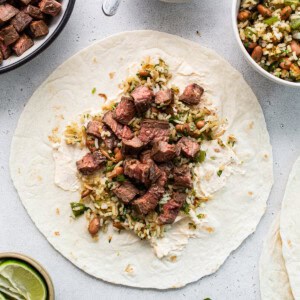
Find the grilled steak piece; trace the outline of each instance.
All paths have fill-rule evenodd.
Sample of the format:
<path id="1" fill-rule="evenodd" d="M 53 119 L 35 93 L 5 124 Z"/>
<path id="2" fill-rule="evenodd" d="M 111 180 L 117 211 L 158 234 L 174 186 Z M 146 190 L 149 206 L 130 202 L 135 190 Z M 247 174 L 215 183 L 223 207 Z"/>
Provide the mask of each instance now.
<path id="1" fill-rule="evenodd" d="M 143 163 L 147 163 L 148 161 L 152 161 L 151 154 L 151 150 L 145 150 L 147 151 L 143 151 L 140 155 L 140 161 Z"/>
<path id="2" fill-rule="evenodd" d="M 113 117 L 113 113 L 112 111 L 108 111 L 103 117 L 102 121 L 110 128 L 117 137 L 121 139 L 122 138 L 123 126 L 116 121 Z"/>
<path id="3" fill-rule="evenodd" d="M 53 16 L 57 16 L 60 11 L 61 11 L 61 7 L 62 5 L 58 2 L 54 0 L 42 0 L 39 4 L 40 10 L 44 13 Z"/>
<path id="4" fill-rule="evenodd" d="M 133 207 L 137 210 L 138 213 L 145 215 L 154 210 L 164 193 L 164 189 L 163 187 L 156 184 L 153 184 L 149 189 L 143 196 L 137 199 L 132 202 Z"/>
<path id="5" fill-rule="evenodd" d="M 168 142 L 170 133 L 169 125 L 168 121 L 162 121 L 149 119 L 145 119 L 142 123 L 139 135 L 140 140 L 145 144 L 151 143 L 152 144 L 159 141 L 163 141 Z"/>
<path id="6" fill-rule="evenodd" d="M 125 139 L 122 139 L 122 150 L 123 154 L 128 155 L 136 155 L 140 152 L 144 145 L 142 141 L 137 137 L 133 137 L 133 138 L 129 140 Z"/>
<path id="7" fill-rule="evenodd" d="M 183 193 L 174 192 L 171 199 L 167 203 L 163 205 L 162 210 L 162 212 L 158 218 L 158 223 L 161 225 L 168 224 L 172 224 L 175 220 L 181 208 L 186 200 L 186 195 L 187 194 Z"/>
<path id="8" fill-rule="evenodd" d="M 7 3 L 0 5 L 0 26 L 3 23 L 8 21 L 16 15 L 19 11 L 18 9 L 11 5 Z"/>
<path id="9" fill-rule="evenodd" d="M 159 142 L 154 143 L 151 153 L 151 157 L 152 157 L 154 161 L 159 162 L 165 162 L 171 160 L 180 154 L 179 153 L 180 148 L 179 148 L 175 145 L 168 144 L 168 143 L 163 141 L 159 141 Z"/>
<path id="10" fill-rule="evenodd" d="M 25 12 L 35 19 L 44 19 L 44 16 L 40 9 L 38 7 L 31 5 L 27 5 L 29 6 L 25 7 L 24 12 Z"/>
<path id="11" fill-rule="evenodd" d="M 120 200 L 124 203 L 127 204 L 135 198 L 140 192 L 133 184 L 128 181 L 118 185 L 113 191 L 113 192 L 118 198 Z"/>
<path id="12" fill-rule="evenodd" d="M 122 97 L 120 102 L 116 108 L 115 111 L 114 118 L 120 123 L 126 125 L 134 118 L 136 112 L 134 103 L 132 98 L 130 97 Z"/>
<path id="13" fill-rule="evenodd" d="M 132 98 L 133 96 L 135 106 L 138 113 L 141 114 L 147 111 L 149 108 L 152 102 L 153 98 L 153 93 L 148 87 L 144 86 L 138 86 L 140 87 L 136 87 L 131 94 Z"/>
<path id="14" fill-rule="evenodd" d="M 96 171 L 101 169 L 101 167 L 105 164 L 106 160 L 106 157 L 102 155 L 103 154 L 99 151 L 94 151 L 96 152 L 86 154 L 82 159 L 76 162 L 77 167 L 78 171 L 85 175 L 91 174 L 92 173 Z"/>
<path id="15" fill-rule="evenodd" d="M 87 125 L 86 134 L 101 139 L 100 129 L 101 127 L 101 123 L 98 121 L 89 121 Z"/>
<path id="16" fill-rule="evenodd" d="M 38 20 L 40 21 L 33 21 L 30 25 L 30 29 L 32 33 L 35 38 L 47 35 L 49 33 L 49 29 L 47 25 L 43 20 Z"/>
<path id="17" fill-rule="evenodd" d="M 19 39 L 19 35 L 17 31 L 16 30 L 13 25 L 10 25 L 4 28 L 0 31 L 0 36 L 2 39 L 5 45 L 8 46 L 12 44 L 18 40 Z"/>
<path id="18" fill-rule="evenodd" d="M 193 184 L 189 167 L 187 166 L 189 165 L 182 165 L 184 166 L 174 168 L 174 186 L 177 187 L 188 188 L 192 188 L 193 186 Z"/>
<path id="19" fill-rule="evenodd" d="M 150 170 L 151 166 L 150 165 L 146 163 L 144 164 L 140 162 L 136 159 L 126 159 L 123 166 L 124 168 L 124 174 L 129 177 L 138 181 L 139 182 L 143 183 L 148 186 L 150 183 Z"/>
<path id="20" fill-rule="evenodd" d="M 89 152 L 94 152 L 99 149 L 96 148 L 95 138 L 92 136 L 87 136 L 86 141 L 86 147 L 91 151 Z"/>
<path id="21" fill-rule="evenodd" d="M 199 85 L 194 83 L 195 84 L 191 84 L 186 87 L 183 93 L 179 98 L 179 100 L 185 103 L 190 105 L 194 105 L 199 104 L 202 96 L 204 92 L 204 89 L 200 86 Z"/>
<path id="22" fill-rule="evenodd" d="M 155 102 L 157 105 L 164 106 L 170 105 L 174 100 L 174 95 L 173 90 L 169 89 L 165 89 L 167 90 L 160 90 L 160 91 L 156 93 L 155 98 Z"/>
<path id="23" fill-rule="evenodd" d="M 115 134 L 111 131 L 109 127 L 105 125 L 104 124 L 102 128 L 103 132 L 107 132 L 107 134 L 104 134 L 102 138 L 103 141 L 105 145 L 109 150 L 113 150 L 118 144 L 118 140 Z"/>
<path id="24" fill-rule="evenodd" d="M 30 23 L 32 21 L 32 17 L 23 11 L 20 11 L 11 21 L 11 25 L 13 25 L 15 29 L 19 32 L 23 31 Z"/>
<path id="25" fill-rule="evenodd" d="M 122 138 L 125 139 L 129 140 L 133 138 L 133 134 L 131 130 L 128 126 L 125 125 L 123 128 L 122 134 Z"/>
<path id="26" fill-rule="evenodd" d="M 161 164 L 158 166 L 161 172 L 161 175 L 156 183 L 162 186 L 165 186 L 172 171 L 174 167 L 174 166 L 172 162 L 169 162 Z"/>
<path id="27" fill-rule="evenodd" d="M 14 43 L 13 49 L 17 56 L 20 56 L 27 50 L 34 45 L 33 40 L 30 38 L 25 34 L 23 34 L 15 44 Z"/>
<path id="28" fill-rule="evenodd" d="M 181 154 L 182 152 L 186 157 L 191 159 L 196 157 L 197 154 L 200 150 L 200 145 L 194 140 L 190 138 L 184 137 L 182 137 L 177 144 L 178 148 L 182 149 L 181 150 Z"/>
<path id="29" fill-rule="evenodd" d="M 10 47 L 5 45 L 4 42 L 3 43 L 0 39 L 0 51 L 2 54 L 4 60 L 9 58 L 11 54 L 11 49 Z"/>

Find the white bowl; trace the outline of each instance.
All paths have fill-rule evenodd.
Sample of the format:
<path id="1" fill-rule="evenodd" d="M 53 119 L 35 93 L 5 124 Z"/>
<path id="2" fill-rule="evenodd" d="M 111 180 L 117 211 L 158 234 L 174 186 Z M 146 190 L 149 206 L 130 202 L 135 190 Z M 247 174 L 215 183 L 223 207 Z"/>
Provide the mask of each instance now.
<path id="1" fill-rule="evenodd" d="M 241 1 L 242 0 L 233 0 L 232 3 L 232 21 L 234 33 L 235 36 L 239 46 L 247 61 L 255 70 L 265 77 L 279 84 L 285 85 L 291 87 L 300 87 L 300 81 L 299 83 L 287 81 L 279 78 L 271 74 L 265 70 L 255 62 L 245 48 L 240 38 L 237 25 L 237 16 L 239 9 Z"/>

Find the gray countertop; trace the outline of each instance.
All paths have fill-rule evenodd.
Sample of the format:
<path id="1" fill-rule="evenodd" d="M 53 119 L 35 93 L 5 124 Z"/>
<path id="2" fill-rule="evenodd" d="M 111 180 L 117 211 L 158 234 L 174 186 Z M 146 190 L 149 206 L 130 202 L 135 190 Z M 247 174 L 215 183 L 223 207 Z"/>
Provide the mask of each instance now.
<path id="1" fill-rule="evenodd" d="M 300 120 L 300 96 L 298 90 L 280 86 L 267 80 L 255 72 L 246 62 L 236 44 L 231 26 L 231 0 L 193 1 L 189 4 L 172 4 L 162 3 L 157 0 L 123 0 L 116 16 L 109 18 L 104 16 L 101 9 L 102 0 L 86 1 L 78 0 L 69 22 L 63 32 L 51 46 L 32 61 L 16 70 L 0 76 L 0 225 L 0 252 L 15 251 L 30 255 L 38 260 L 49 270 L 55 285 L 57 299 L 165 299 L 202 299 L 208 297 L 213 300 L 234 299 L 259 299 L 258 261 L 264 237 L 274 216 L 279 210 L 288 176 L 294 161 L 299 154 L 300 144 L 299 126 Z M 257 96 L 264 111 L 273 146 L 275 182 L 268 204 L 268 209 L 255 234 L 249 237 L 227 260 L 218 272 L 186 287 L 178 290 L 166 291 L 142 290 L 112 285 L 96 279 L 79 270 L 54 250 L 34 225 L 19 200 L 10 178 L 8 164 L 11 139 L 19 117 L 27 101 L 35 90 L 50 74 L 58 66 L 68 58 L 94 41 L 122 31 L 137 29 L 150 29 L 163 31 L 195 41 L 214 49 L 240 71 Z M 32 126 L 38 126 L 33 119 Z"/>

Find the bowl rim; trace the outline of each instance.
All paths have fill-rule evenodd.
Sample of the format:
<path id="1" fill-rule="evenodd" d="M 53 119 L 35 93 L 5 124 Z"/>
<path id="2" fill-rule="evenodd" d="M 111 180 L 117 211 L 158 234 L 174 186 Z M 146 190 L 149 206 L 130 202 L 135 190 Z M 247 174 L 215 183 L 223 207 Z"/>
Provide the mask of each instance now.
<path id="1" fill-rule="evenodd" d="M 38 271 L 45 281 L 47 286 L 48 295 L 47 299 L 49 300 L 53 300 L 55 299 L 55 295 L 54 286 L 51 278 L 49 274 L 43 266 L 37 261 L 31 257 L 27 255 L 19 253 L 13 252 L 3 252 L 5 253 L 0 253 L 0 259 L 8 259 L 12 258 L 13 259 L 17 259 L 23 261 L 27 263 L 33 267 Z"/>
<path id="2" fill-rule="evenodd" d="M 69 0 L 68 4 L 63 14 L 62 18 L 60 22 L 56 27 L 52 34 L 48 37 L 45 37 L 45 41 L 35 50 L 22 58 L 22 55 L 19 60 L 9 65 L 2 67 L 0 65 L 0 74 L 2 74 L 17 68 L 23 65 L 35 57 L 51 45 L 54 40 L 56 39 L 63 29 L 67 23 L 70 17 L 74 7 L 76 0 Z"/>
<path id="3" fill-rule="evenodd" d="M 254 61 L 246 50 L 240 38 L 238 30 L 237 18 L 238 8 L 240 5 L 241 0 L 236 0 L 232 1 L 232 21 L 234 34 L 237 41 L 243 54 L 249 64 L 259 73 L 270 80 L 279 84 L 291 87 L 298 88 L 300 87 L 300 83 L 292 82 L 279 78 L 271 74 L 265 70 Z"/>

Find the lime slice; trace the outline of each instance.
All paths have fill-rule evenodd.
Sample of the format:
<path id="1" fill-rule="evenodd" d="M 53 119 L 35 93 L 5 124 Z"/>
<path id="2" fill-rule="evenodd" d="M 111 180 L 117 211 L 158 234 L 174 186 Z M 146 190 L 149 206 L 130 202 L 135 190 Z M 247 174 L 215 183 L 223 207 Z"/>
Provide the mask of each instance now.
<path id="1" fill-rule="evenodd" d="M 25 300 L 25 298 L 19 294 L 17 293 L 15 293 L 9 290 L 2 287 L 0 287 L 0 291 L 4 297 L 4 299 L 10 299 Z"/>
<path id="2" fill-rule="evenodd" d="M 21 292 L 23 291 L 19 290 L 14 286 L 13 285 L 10 281 L 0 274 L 0 288 L 5 288 L 5 289 L 17 294 L 18 294 L 22 295 L 25 299 L 25 295 Z"/>
<path id="3" fill-rule="evenodd" d="M 0 300 L 6 300 L 5 296 L 0 292 Z"/>
<path id="4" fill-rule="evenodd" d="M 7 261 L 0 263 L 0 274 L 4 277 L 19 291 L 24 295 L 26 299 L 33 300 L 43 300 L 47 298 L 47 289 L 45 284 L 43 280 L 40 276 L 36 271 L 26 264 L 17 260 L 7 260 Z"/>

